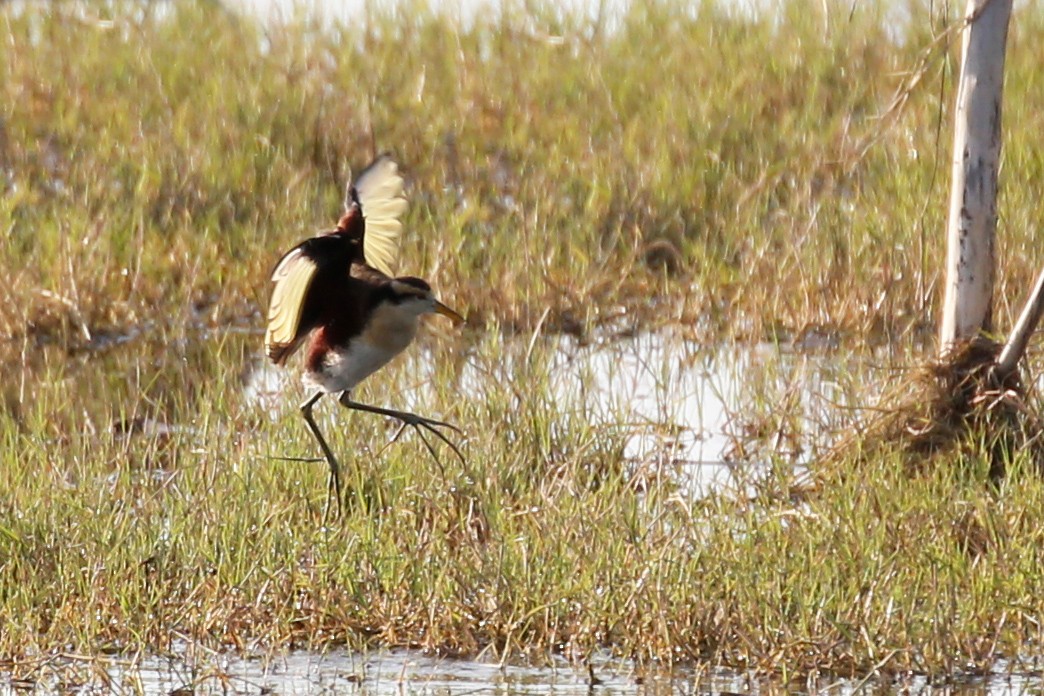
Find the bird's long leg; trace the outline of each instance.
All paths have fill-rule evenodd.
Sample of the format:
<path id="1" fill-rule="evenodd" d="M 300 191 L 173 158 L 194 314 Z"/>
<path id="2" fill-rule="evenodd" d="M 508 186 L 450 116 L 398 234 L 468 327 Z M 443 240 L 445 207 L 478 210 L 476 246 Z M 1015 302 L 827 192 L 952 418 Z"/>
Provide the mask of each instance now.
<path id="1" fill-rule="evenodd" d="M 339 463 L 325 440 L 312 416 L 312 409 L 316 402 L 323 396 L 324 392 L 318 390 L 300 405 L 300 410 L 312 433 L 319 443 L 330 467 L 330 485 L 336 498 L 338 511 L 341 512 L 342 494 Z M 328 495 L 327 506 L 330 501 Z"/>
<path id="2" fill-rule="evenodd" d="M 391 417 L 400 421 L 404 427 L 408 425 L 416 428 L 428 450 L 435 456 L 434 450 L 424 437 L 422 427 L 439 438 L 453 450 L 462 463 L 466 464 L 466 461 L 456 445 L 447 438 L 438 428 L 446 428 L 463 436 L 464 432 L 454 425 L 446 422 L 420 416 L 413 413 L 389 409 L 356 402 L 350 399 L 349 392 L 345 391 L 339 396 L 339 402 L 348 409 L 357 410 Z M 401 427 L 392 440 L 397 439 L 402 431 Z"/>

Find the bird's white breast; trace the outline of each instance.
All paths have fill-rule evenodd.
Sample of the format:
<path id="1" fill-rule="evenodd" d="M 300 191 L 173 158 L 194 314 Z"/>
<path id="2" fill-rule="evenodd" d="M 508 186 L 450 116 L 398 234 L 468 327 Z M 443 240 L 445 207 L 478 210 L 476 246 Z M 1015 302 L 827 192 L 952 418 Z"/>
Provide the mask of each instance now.
<path id="1" fill-rule="evenodd" d="M 399 305 L 379 305 L 362 333 L 352 339 L 346 346 L 333 348 L 327 353 L 319 370 L 307 373 L 305 379 L 309 386 L 331 393 L 351 390 L 363 380 L 386 364 L 407 347 L 416 335 L 418 318 L 415 313 L 402 311 Z"/>

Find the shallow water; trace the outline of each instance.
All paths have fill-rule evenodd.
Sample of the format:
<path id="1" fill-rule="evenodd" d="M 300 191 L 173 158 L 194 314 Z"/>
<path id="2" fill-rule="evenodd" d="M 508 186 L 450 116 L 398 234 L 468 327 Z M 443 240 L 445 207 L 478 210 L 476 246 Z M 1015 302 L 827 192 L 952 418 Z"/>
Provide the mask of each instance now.
<path id="1" fill-rule="evenodd" d="M 866 362 L 825 351 L 804 352 L 772 344 L 704 346 L 667 331 L 583 345 L 568 337 L 546 337 L 540 347 L 540 359 L 546 365 L 547 385 L 560 408 L 582 412 L 591 426 L 621 433 L 625 442 L 623 454 L 635 473 L 659 476 L 669 472 L 697 496 L 725 485 L 740 484 L 769 457 L 783 457 L 799 471 L 816 447 L 828 442 L 823 435 L 842 430 L 845 418 L 853 417 L 848 405 L 859 403 L 857 382 L 867 367 Z M 502 348 L 492 366 L 488 360 L 466 358 L 458 371 L 456 388 L 467 399 L 481 399 L 493 380 L 523 384 L 535 345 L 519 340 Z M 272 368 L 258 356 L 245 380 L 244 398 L 276 414 L 296 397 L 297 371 Z M 412 376 L 414 383 L 403 387 L 385 405 L 423 412 L 438 363 L 446 358 L 420 347 L 409 353 L 402 373 Z M 785 410 L 786 422 L 774 422 Z"/>
<path id="2" fill-rule="evenodd" d="M 246 658 L 185 649 L 170 657 L 146 657 L 54 658 L 31 669 L 16 670 L 17 678 L 0 670 L 0 693 L 134 693 L 157 694 L 397 694 L 501 694 L 505 696 L 529 694 L 684 694 L 809 693 L 853 694 L 857 693 L 989 696 L 1044 693 L 1044 681 L 1038 676 L 998 673 L 971 679 L 932 684 L 924 677 L 910 676 L 890 681 L 817 679 L 788 685 L 747 675 L 712 669 L 676 671 L 670 675 L 639 672 L 628 660 L 595 659 L 590 666 L 570 664 L 559 658 L 550 666 L 536 667 L 500 664 L 496 662 L 435 658 L 411 651 L 383 651 L 365 655 L 336 650 L 322 654 L 300 651 Z"/>

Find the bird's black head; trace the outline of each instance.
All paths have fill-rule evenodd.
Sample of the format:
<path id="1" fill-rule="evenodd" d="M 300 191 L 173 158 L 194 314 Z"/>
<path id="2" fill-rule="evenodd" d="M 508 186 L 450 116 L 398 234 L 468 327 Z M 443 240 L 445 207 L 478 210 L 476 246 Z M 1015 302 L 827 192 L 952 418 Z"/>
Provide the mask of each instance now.
<path id="1" fill-rule="evenodd" d="M 425 280 L 415 277 L 405 276 L 396 278 L 390 284 L 391 293 L 393 301 L 397 300 L 401 301 L 406 299 L 417 298 L 426 298 L 431 296 L 431 287 Z"/>

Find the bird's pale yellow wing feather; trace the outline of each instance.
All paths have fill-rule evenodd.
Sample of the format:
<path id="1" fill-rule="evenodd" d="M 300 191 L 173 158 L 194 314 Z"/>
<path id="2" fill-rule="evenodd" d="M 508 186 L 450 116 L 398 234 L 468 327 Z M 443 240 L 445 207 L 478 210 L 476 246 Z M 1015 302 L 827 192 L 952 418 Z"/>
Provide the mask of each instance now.
<path id="1" fill-rule="evenodd" d="M 365 229 L 363 245 L 363 253 L 366 263 L 389 276 L 393 276 L 398 259 L 402 225 L 399 219 L 408 206 L 404 194 L 404 182 L 394 161 L 386 155 L 382 155 L 363 171 L 353 184 L 365 219 Z"/>
<path id="2" fill-rule="evenodd" d="M 269 308 L 267 329 L 265 339 L 265 346 L 268 357 L 277 362 L 282 362 L 294 346 L 306 294 L 310 286 L 316 270 L 316 264 L 299 249 L 294 249 L 280 261 L 273 273 L 272 280 L 275 284 Z"/>

